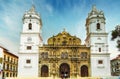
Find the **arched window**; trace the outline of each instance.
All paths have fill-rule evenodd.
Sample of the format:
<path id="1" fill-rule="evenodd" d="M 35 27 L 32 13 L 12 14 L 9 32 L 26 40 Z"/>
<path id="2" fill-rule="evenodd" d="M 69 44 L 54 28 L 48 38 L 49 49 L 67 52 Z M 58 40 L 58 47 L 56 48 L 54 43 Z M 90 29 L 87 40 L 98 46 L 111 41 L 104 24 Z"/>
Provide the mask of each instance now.
<path id="1" fill-rule="evenodd" d="M 41 68 L 41 77 L 48 77 L 48 73 L 49 75 L 48 71 L 49 73 L 48 66 L 44 65 L 43 65 Z"/>
<path id="2" fill-rule="evenodd" d="M 30 31 L 32 29 L 32 25 L 33 24 L 29 23 L 28 28 Z"/>
<path id="3" fill-rule="evenodd" d="M 6 76 L 7 77 L 9 77 L 9 73 L 7 71 Z"/>
<path id="4" fill-rule="evenodd" d="M 101 48 L 99 48 L 99 52 L 101 52 Z"/>
<path id="5" fill-rule="evenodd" d="M 60 41 L 60 38 L 58 38 L 58 41 Z"/>
<path id="6" fill-rule="evenodd" d="M 81 52 L 80 57 L 83 58 L 87 58 L 87 52 Z"/>
<path id="7" fill-rule="evenodd" d="M 61 57 L 62 58 L 68 58 L 68 56 L 67 52 L 62 52 Z"/>
<path id="8" fill-rule="evenodd" d="M 100 29 L 100 23 L 97 23 L 97 29 Z"/>
<path id="9" fill-rule="evenodd" d="M 41 58 L 48 58 L 48 52 L 42 52 L 41 54 Z"/>
<path id="10" fill-rule="evenodd" d="M 62 45 L 66 45 L 67 43 L 68 42 L 64 40 L 63 42 L 62 40 Z"/>
<path id="11" fill-rule="evenodd" d="M 88 77 L 88 67 L 86 65 L 82 65 L 84 66 L 81 66 L 81 77 Z"/>
<path id="12" fill-rule="evenodd" d="M 67 63 L 63 63 L 60 65 L 59 72 L 59 76 L 62 78 L 69 78 L 70 76 L 70 67 Z"/>

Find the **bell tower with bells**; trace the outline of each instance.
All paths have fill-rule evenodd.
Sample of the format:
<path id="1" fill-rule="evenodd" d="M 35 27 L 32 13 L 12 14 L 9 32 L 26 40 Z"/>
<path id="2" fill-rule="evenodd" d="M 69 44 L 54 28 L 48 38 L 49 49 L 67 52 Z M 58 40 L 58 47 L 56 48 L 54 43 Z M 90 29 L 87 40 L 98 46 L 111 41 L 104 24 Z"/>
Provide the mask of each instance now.
<path id="1" fill-rule="evenodd" d="M 110 76 L 110 53 L 108 53 L 108 33 L 106 32 L 105 21 L 105 17 L 103 11 L 101 11 L 97 10 L 96 6 L 94 5 L 92 8 L 91 12 L 89 13 L 87 18 L 86 21 L 86 29 L 87 33 L 86 34 L 87 36 L 85 41 L 87 46 L 90 47 L 91 47 L 91 76 Z"/>
<path id="2" fill-rule="evenodd" d="M 39 56 L 38 58 L 39 54 L 39 46 L 42 46 L 42 42 L 41 31 L 42 23 L 41 18 L 37 12 L 36 13 L 35 9 L 34 5 L 33 5 L 30 10 L 26 11 L 24 15 L 22 21 L 23 19 L 23 26 L 20 38 L 20 45 L 19 54 L 18 52 L 19 56 L 18 72 L 18 76 L 21 77 L 38 77 L 38 64 Z"/>

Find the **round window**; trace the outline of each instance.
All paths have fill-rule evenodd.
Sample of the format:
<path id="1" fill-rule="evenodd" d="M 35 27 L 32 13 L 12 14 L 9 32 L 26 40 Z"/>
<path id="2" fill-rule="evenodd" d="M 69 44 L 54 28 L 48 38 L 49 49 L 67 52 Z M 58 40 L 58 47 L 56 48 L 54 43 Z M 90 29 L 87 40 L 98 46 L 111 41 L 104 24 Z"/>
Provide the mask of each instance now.
<path id="1" fill-rule="evenodd" d="M 30 37 L 28 37 L 27 41 L 30 42 L 32 41 L 32 38 Z"/>

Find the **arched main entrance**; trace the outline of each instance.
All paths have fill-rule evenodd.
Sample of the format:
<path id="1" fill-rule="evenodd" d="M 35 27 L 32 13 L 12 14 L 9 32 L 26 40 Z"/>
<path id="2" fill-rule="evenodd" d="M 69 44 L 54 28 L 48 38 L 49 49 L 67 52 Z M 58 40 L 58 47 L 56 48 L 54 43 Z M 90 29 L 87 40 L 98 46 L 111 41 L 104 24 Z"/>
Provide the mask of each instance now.
<path id="1" fill-rule="evenodd" d="M 48 77 L 48 73 L 49 75 L 48 70 L 48 66 L 44 65 L 41 67 L 41 77 Z"/>
<path id="2" fill-rule="evenodd" d="M 60 77 L 65 78 L 71 77 L 70 76 L 70 68 L 68 64 L 66 63 L 64 63 L 60 65 L 59 72 Z"/>
<path id="3" fill-rule="evenodd" d="M 84 65 L 82 66 L 81 67 L 81 77 L 88 77 L 88 67 Z"/>

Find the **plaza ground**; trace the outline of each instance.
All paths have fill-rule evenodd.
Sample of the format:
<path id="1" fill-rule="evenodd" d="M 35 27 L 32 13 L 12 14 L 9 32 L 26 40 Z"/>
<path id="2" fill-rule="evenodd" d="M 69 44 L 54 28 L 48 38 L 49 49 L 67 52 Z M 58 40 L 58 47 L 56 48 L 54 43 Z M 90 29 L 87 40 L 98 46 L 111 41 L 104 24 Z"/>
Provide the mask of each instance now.
<path id="1" fill-rule="evenodd" d="M 112 76 L 108 77 L 83 77 L 71 78 L 63 78 L 64 79 L 120 79 L 120 77 L 115 76 Z M 26 77 L 28 78 L 24 77 L 8 77 L 4 79 L 62 79 L 62 78 L 54 77 L 32 77 L 30 78 Z"/>

